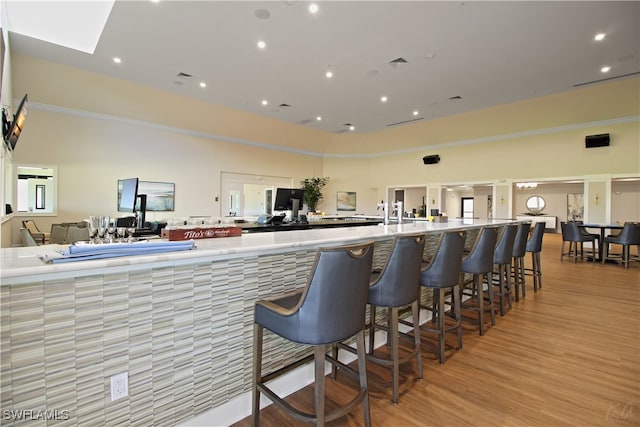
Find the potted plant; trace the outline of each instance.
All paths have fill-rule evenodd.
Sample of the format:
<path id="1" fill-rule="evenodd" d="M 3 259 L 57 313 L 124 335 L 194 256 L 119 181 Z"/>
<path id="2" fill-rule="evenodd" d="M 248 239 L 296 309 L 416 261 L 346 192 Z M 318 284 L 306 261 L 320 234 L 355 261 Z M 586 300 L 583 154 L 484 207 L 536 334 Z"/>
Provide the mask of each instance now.
<path id="1" fill-rule="evenodd" d="M 322 188 L 329 182 L 330 178 L 328 177 L 316 177 L 312 178 L 308 178 L 300 181 L 301 187 L 304 191 L 304 202 L 307 206 L 309 212 L 315 212 L 319 203 L 323 198 L 322 192 Z"/>

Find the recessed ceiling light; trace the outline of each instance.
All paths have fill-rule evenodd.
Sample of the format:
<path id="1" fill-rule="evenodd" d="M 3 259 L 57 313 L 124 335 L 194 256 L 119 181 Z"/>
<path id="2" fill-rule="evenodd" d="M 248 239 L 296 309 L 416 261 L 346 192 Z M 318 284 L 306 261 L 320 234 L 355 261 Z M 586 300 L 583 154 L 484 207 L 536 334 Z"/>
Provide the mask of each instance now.
<path id="1" fill-rule="evenodd" d="M 355 126 L 351 125 L 349 128 L 350 132 L 351 131 L 355 130 Z"/>
<path id="2" fill-rule="evenodd" d="M 434 53 L 431 52 L 427 53 L 425 57 L 427 58 L 425 59 L 431 59 L 435 57 L 435 53 Z"/>
<path id="3" fill-rule="evenodd" d="M 266 42 L 265 42 L 261 40 L 257 42 L 257 46 L 259 49 L 263 49 L 266 48 Z"/>
<path id="4" fill-rule="evenodd" d="M 113 62 L 117 64 L 120 64 L 122 62 L 121 58 L 117 57 L 113 57 Z"/>
<path id="5" fill-rule="evenodd" d="M 604 33 L 601 33 L 597 34 L 594 38 L 594 40 L 598 41 L 602 41 L 605 38 L 606 34 Z"/>
<path id="6" fill-rule="evenodd" d="M 609 66 L 605 66 L 601 68 L 601 72 L 604 73 L 606 73 L 610 71 L 611 67 Z"/>
<path id="7" fill-rule="evenodd" d="M 207 84 L 204 82 L 200 82 L 199 85 L 201 88 L 206 88 Z"/>
<path id="8" fill-rule="evenodd" d="M 266 100 L 262 100 L 261 102 L 263 106 L 264 106 L 268 105 L 268 101 Z"/>
<path id="9" fill-rule="evenodd" d="M 381 98 L 381 102 L 383 102 L 383 103 L 387 102 L 388 99 L 387 96 L 382 96 Z"/>
<path id="10" fill-rule="evenodd" d="M 313 14 L 316 14 L 319 10 L 319 8 L 317 4 L 315 3 L 311 3 L 308 8 L 309 12 Z"/>
<path id="11" fill-rule="evenodd" d="M 420 113 L 416 110 L 414 110 L 412 114 L 414 115 L 412 116 L 416 116 Z"/>
<path id="12" fill-rule="evenodd" d="M 321 116 L 317 116 L 316 119 L 317 121 L 321 121 L 322 119 L 322 117 Z"/>
<path id="13" fill-rule="evenodd" d="M 327 78 L 332 78 L 333 76 L 333 72 L 331 71 L 327 71 L 325 75 L 326 75 Z"/>

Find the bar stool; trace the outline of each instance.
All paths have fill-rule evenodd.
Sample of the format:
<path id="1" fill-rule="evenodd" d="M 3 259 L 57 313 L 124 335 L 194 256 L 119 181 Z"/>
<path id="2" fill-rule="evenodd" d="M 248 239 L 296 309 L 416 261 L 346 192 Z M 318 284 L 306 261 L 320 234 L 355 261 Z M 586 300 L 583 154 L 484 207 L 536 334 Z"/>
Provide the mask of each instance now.
<path id="1" fill-rule="evenodd" d="M 423 325 L 419 330 L 438 334 L 439 363 L 444 365 L 445 357 L 445 333 L 450 331 L 457 330 L 458 349 L 462 348 L 461 313 L 459 283 L 461 262 L 463 254 L 465 237 L 463 232 L 452 231 L 443 233 L 440 237 L 435 255 L 428 264 L 423 267 L 420 280 L 420 286 L 433 290 L 432 315 L 431 322 L 437 324 L 437 328 L 430 328 Z M 445 303 L 447 289 L 451 289 L 452 311 L 455 315 L 455 323 L 450 326 L 446 326 Z"/>
<path id="2" fill-rule="evenodd" d="M 533 284 L 534 292 L 537 292 L 538 288 L 542 288 L 542 273 L 540 255 L 542 248 L 542 242 L 546 225 L 544 222 L 537 222 L 535 225 L 526 245 L 525 251 L 532 254 L 532 268 L 525 268 L 525 276 L 533 276 Z"/>
<path id="3" fill-rule="evenodd" d="M 483 227 L 478 236 L 470 253 L 461 260 L 461 273 L 468 273 L 473 275 L 471 293 L 472 298 L 475 298 L 477 303 L 476 307 L 464 307 L 474 309 L 478 314 L 479 335 L 484 335 L 484 304 L 483 275 L 488 284 L 487 289 L 490 304 L 489 305 L 491 324 L 495 326 L 495 313 L 493 307 L 493 288 L 490 281 L 490 276 L 493 270 L 493 256 L 497 239 L 497 232 L 496 228 L 490 227 Z"/>
<path id="4" fill-rule="evenodd" d="M 561 256 L 561 261 L 564 255 L 573 255 L 574 264 L 577 260 L 578 252 L 579 250 L 581 259 L 583 258 L 583 246 L 584 242 L 592 242 L 592 259 L 595 264 L 596 258 L 596 248 L 595 250 L 596 242 L 596 235 L 582 232 L 579 226 L 576 222 L 561 222 L 562 237 Z M 564 248 L 565 242 L 569 242 L 569 252 L 565 253 Z"/>
<path id="5" fill-rule="evenodd" d="M 531 226 L 531 224 L 527 222 L 528 223 L 519 223 L 514 241 L 514 245 L 512 255 L 513 259 L 512 266 L 512 277 L 514 285 L 515 297 L 516 302 L 518 302 L 520 297 L 520 288 L 522 293 L 522 297 L 525 298 L 526 288 L 525 284 L 526 282 L 524 258 L 526 253 L 526 245 Z"/>
<path id="6" fill-rule="evenodd" d="M 392 402 L 397 404 L 399 397 L 399 365 L 407 362 L 416 357 L 419 379 L 423 378 L 419 324 L 419 314 L 418 297 L 422 259 L 426 239 L 426 235 L 423 233 L 396 237 L 391 250 L 382 270 L 374 271 L 371 275 L 371 282 L 368 293 L 368 303 L 370 307 L 369 350 L 366 360 L 385 366 L 391 366 L 392 376 Z M 408 335 L 399 333 L 399 309 L 409 304 L 414 324 L 413 349 L 408 353 L 401 357 L 399 353 L 399 338 L 408 338 Z M 385 330 L 387 334 L 391 357 L 387 358 L 379 357 L 374 355 L 374 337 L 376 329 Z M 388 325 L 376 324 L 376 307 L 382 307 L 387 309 Z M 334 347 L 334 358 L 338 360 L 338 349 L 343 348 L 355 354 L 356 349 L 342 343 Z M 337 372 L 334 364 L 334 379 Z"/>
<path id="7" fill-rule="evenodd" d="M 369 397 L 367 383 L 365 343 L 364 333 L 366 305 L 373 257 L 373 241 L 365 244 L 318 249 L 306 286 L 302 292 L 272 300 L 257 301 L 255 305 L 254 320 L 252 410 L 254 427 L 259 424 L 260 393 L 262 393 L 296 420 L 315 423 L 320 426 L 344 415 L 362 401 L 365 425 L 370 426 Z M 314 413 L 305 413 L 295 408 L 274 393 L 265 383 L 299 366 L 301 361 L 294 362 L 266 376 L 262 376 L 262 349 L 264 328 L 292 342 L 309 345 L 314 348 L 313 358 L 315 362 Z M 325 361 L 340 365 L 338 361 L 326 355 L 326 345 L 343 341 L 354 336 L 356 340 L 360 389 L 357 395 L 345 405 L 325 414 L 324 382 L 325 378 Z"/>
<path id="8" fill-rule="evenodd" d="M 623 227 L 622 231 L 618 235 L 607 236 L 604 240 L 603 257 L 602 261 L 603 263 L 610 258 L 609 249 L 610 244 L 617 244 L 622 246 L 621 258 L 624 268 L 628 268 L 629 262 L 632 257 L 630 253 L 630 247 L 634 245 L 639 245 L 639 257 L 635 257 L 640 259 L 640 223 L 626 222 Z"/>
<path id="9" fill-rule="evenodd" d="M 494 250 L 493 260 L 494 268 L 492 280 L 492 284 L 498 286 L 498 293 L 500 305 L 500 315 L 504 316 L 506 311 L 505 304 L 512 308 L 511 268 L 513 249 L 515 239 L 518 226 L 514 224 L 503 226 L 498 241 Z"/>

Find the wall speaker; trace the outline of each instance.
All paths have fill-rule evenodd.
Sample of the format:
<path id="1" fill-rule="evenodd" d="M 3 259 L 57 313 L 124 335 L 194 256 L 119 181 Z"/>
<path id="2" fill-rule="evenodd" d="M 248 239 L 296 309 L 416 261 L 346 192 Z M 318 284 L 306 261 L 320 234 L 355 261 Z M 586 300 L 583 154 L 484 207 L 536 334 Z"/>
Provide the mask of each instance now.
<path id="1" fill-rule="evenodd" d="M 610 137 L 608 133 L 606 134 L 591 135 L 585 137 L 585 144 L 586 148 L 591 148 L 609 146 L 610 144 Z"/>
<path id="2" fill-rule="evenodd" d="M 423 157 L 423 163 L 426 164 L 434 164 L 439 163 L 440 159 L 440 156 L 438 155 L 428 155 Z"/>

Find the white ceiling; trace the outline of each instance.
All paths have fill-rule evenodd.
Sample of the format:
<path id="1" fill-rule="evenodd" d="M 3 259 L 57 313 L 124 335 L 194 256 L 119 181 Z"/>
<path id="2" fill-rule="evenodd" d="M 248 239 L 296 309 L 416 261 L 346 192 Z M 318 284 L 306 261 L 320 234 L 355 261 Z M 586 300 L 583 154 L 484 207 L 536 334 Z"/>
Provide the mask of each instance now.
<path id="1" fill-rule="evenodd" d="M 33 56 L 222 105 L 330 132 L 345 132 L 347 123 L 355 125 L 355 132 L 374 132 L 400 122 L 432 119 L 573 89 L 582 85 L 639 74 L 640 66 L 640 2 L 587 1 L 550 2 L 318 1 L 319 13 L 309 14 L 307 1 L 116 1 L 93 55 L 15 33 L 9 35 L 13 53 Z M 27 2 L 33 14 L 49 19 L 36 2 Z M 68 1 L 78 22 L 84 22 L 79 8 Z M 394 67 L 388 62 L 402 57 L 408 63 Z M 604 41 L 594 41 L 595 34 L 606 33 Z M 262 51 L 255 44 L 261 39 L 268 44 Z M 123 59 L 120 65 L 113 64 L 114 55 Z M 326 79 L 325 71 L 332 70 L 335 77 Z M 7 3 L 10 25 L 12 0 Z M 611 66 L 609 73 L 601 73 L 602 66 Z M 178 77 L 179 73 L 191 74 L 192 78 Z M 382 95 L 389 97 L 386 103 L 379 101 Z M 260 104 L 264 98 L 270 102 L 266 107 Z"/>

